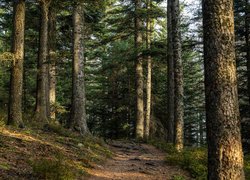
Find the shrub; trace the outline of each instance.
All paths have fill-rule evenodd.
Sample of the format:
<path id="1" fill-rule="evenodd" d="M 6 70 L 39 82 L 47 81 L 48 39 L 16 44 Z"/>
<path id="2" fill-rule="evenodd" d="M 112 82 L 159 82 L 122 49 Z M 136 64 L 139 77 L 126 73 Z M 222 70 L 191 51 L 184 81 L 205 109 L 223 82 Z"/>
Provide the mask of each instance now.
<path id="1" fill-rule="evenodd" d="M 250 179 L 250 155 L 248 154 L 249 155 L 245 155 L 244 162 L 245 160 L 245 177 L 246 179 Z"/>
<path id="2" fill-rule="evenodd" d="M 61 156 L 56 157 L 58 158 L 50 158 L 38 159 L 32 162 L 31 163 L 34 175 L 40 179 L 53 180 L 64 180 L 75 179 L 75 172 L 74 174 L 71 170 L 72 168 L 67 165 L 63 160 Z"/>
<path id="3" fill-rule="evenodd" d="M 183 153 L 183 160 L 182 167 L 188 170 L 191 174 L 191 175 L 197 179 L 206 179 L 207 175 L 207 150 L 203 148 L 193 148 L 185 150 L 181 153 Z"/>
<path id="4" fill-rule="evenodd" d="M 10 166 L 6 163 L 0 163 L 0 169 L 5 170 L 9 170 L 10 168 Z"/>
<path id="5" fill-rule="evenodd" d="M 171 143 L 167 143 L 163 141 L 154 139 L 150 139 L 152 140 L 149 140 L 149 143 L 153 145 L 157 148 L 162 150 L 170 154 L 178 153 L 177 152 L 175 148 Z"/>
<path id="6" fill-rule="evenodd" d="M 166 158 L 166 162 L 171 165 L 176 165 L 181 167 L 189 172 L 193 178 L 200 180 L 206 179 L 207 177 L 207 150 L 204 148 L 186 148 L 181 152 L 177 152 L 175 148 L 172 144 L 165 143 L 164 141 L 151 140 L 150 143 L 154 145 L 156 147 L 160 149 L 165 151 L 167 153 Z"/>
<path id="7" fill-rule="evenodd" d="M 61 136 L 67 137 L 71 137 L 73 134 L 70 130 L 66 129 L 59 124 L 51 123 L 44 125 L 43 128 L 44 131 L 51 132 L 55 133 Z"/>
<path id="8" fill-rule="evenodd" d="M 173 178 L 173 180 L 185 180 L 185 178 L 184 177 L 179 175 L 175 175 Z"/>
<path id="9" fill-rule="evenodd" d="M 177 152 L 173 153 L 169 153 L 166 158 L 167 163 L 172 165 L 176 165 L 180 166 L 190 172 L 191 176 L 195 178 L 196 179 L 201 180 L 206 179 L 207 175 L 207 153 L 206 149 L 202 148 L 188 148 L 190 149 L 185 149 L 181 152 L 179 153 Z"/>

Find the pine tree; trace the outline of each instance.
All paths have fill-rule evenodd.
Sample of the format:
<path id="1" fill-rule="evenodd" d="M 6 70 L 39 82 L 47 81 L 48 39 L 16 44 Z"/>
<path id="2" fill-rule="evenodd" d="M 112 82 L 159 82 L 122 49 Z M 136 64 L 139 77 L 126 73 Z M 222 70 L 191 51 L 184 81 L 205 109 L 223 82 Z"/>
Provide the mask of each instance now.
<path id="1" fill-rule="evenodd" d="M 206 109 L 208 145 L 208 180 L 221 179 L 230 179 L 235 180 L 244 179 L 243 162 L 243 157 L 241 139 L 238 100 L 236 70 L 235 62 L 234 35 L 234 25 L 233 2 L 232 0 L 223 1 L 223 3 L 219 0 L 203 0 L 204 50 L 205 74 Z"/>
<path id="2" fill-rule="evenodd" d="M 150 132 L 151 112 L 152 96 L 152 58 L 150 54 L 147 55 L 147 90 L 146 88 L 147 94 L 146 108 L 145 127 L 145 131 L 144 138 L 147 140 L 149 138 Z M 147 7 L 147 11 L 146 30 L 146 49 L 148 50 L 148 54 L 149 53 L 151 49 L 151 42 L 153 27 L 151 16 L 150 11 L 151 13 L 152 4 L 151 0 L 147 0 L 147 4 L 146 2 Z"/>
<path id="3" fill-rule="evenodd" d="M 172 34 L 173 51 L 174 71 L 175 86 L 174 87 L 175 92 L 174 101 L 174 110 L 175 130 L 175 145 L 177 150 L 180 151 L 183 149 L 183 144 L 184 144 L 183 140 L 184 136 L 184 130 L 183 132 L 184 124 L 183 117 L 184 113 L 183 98 L 183 69 L 181 55 L 181 46 L 180 25 L 180 13 L 179 0 L 174 0 L 172 3 L 172 30 L 173 36 Z"/>
<path id="4" fill-rule="evenodd" d="M 168 0 L 167 9 L 167 26 L 168 32 L 167 30 L 168 35 L 167 44 L 167 51 L 168 71 L 168 94 L 167 100 L 168 100 L 167 104 L 168 108 L 167 107 L 168 112 L 167 117 L 168 115 L 167 124 L 167 142 L 170 143 L 174 143 L 174 106 L 175 100 L 174 102 L 175 97 L 174 84 L 175 84 L 174 79 L 174 70 L 173 53 L 173 49 L 172 42 L 173 44 L 172 37 L 173 33 L 172 24 L 172 0 Z"/>
<path id="5" fill-rule="evenodd" d="M 85 88 L 85 84 L 84 61 L 84 2 L 80 1 L 82 2 L 77 2 L 74 7 L 73 18 L 74 33 L 73 52 L 73 74 L 72 78 L 73 82 L 72 83 L 73 87 L 72 92 L 72 104 L 71 111 L 70 124 L 70 128 L 75 130 L 79 132 L 81 135 L 85 135 L 90 133 L 87 125 L 86 114 L 86 105 Z"/>
<path id="6" fill-rule="evenodd" d="M 136 0 L 134 1 L 135 9 L 135 39 L 136 59 L 136 92 L 137 106 L 136 131 L 136 138 L 141 139 L 144 137 L 144 104 L 143 87 L 144 89 L 143 82 L 143 59 L 141 50 L 142 48 L 142 23 L 140 13 L 142 7 L 142 3 L 141 0 Z"/>
<path id="7" fill-rule="evenodd" d="M 13 15 L 14 21 L 13 35 L 12 46 L 12 52 L 14 56 L 11 71 L 10 93 L 9 102 L 9 113 L 8 120 L 7 124 L 12 125 L 16 125 L 20 127 L 23 127 L 22 113 L 22 104 L 23 82 L 23 74 L 24 52 L 24 42 L 25 20 L 25 0 L 21 0 L 19 1 L 14 2 L 14 17 Z"/>
<path id="8" fill-rule="evenodd" d="M 55 8 L 56 4 L 51 4 L 50 8 L 49 9 L 49 24 L 48 28 L 49 34 L 49 47 L 48 53 L 49 57 L 49 97 L 50 113 L 50 117 L 51 119 L 55 119 L 56 117 L 55 107 L 56 99 L 56 62 L 57 60 L 56 49 L 56 10 Z"/>
<path id="9" fill-rule="evenodd" d="M 249 106 L 250 104 L 250 41 L 249 43 L 250 35 L 250 24 L 249 26 L 250 22 L 250 4 L 249 0 L 245 0 L 245 9 L 244 7 L 245 13 L 245 40 L 246 44 L 245 42 L 246 55 L 247 67 L 248 85 L 248 90 Z"/>
<path id="10" fill-rule="evenodd" d="M 51 1 L 52 0 L 40 0 L 39 3 L 40 3 L 41 15 L 41 21 L 39 45 L 38 67 L 37 82 L 37 93 L 36 102 L 35 117 L 38 121 L 47 123 L 46 122 L 48 121 L 49 113 L 49 98 L 48 91 L 49 93 L 48 74 L 48 58 L 47 60 L 48 52 L 48 19 L 49 8 Z"/>

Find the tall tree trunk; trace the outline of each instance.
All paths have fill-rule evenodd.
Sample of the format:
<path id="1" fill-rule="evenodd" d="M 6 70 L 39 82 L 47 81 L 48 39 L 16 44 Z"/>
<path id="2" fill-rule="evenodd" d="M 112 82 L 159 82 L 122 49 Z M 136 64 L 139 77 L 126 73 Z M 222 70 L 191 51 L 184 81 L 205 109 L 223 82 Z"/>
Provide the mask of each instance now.
<path id="1" fill-rule="evenodd" d="M 145 137 L 146 141 L 149 137 L 150 131 L 151 111 L 151 100 L 152 82 L 152 58 L 150 54 L 148 55 L 147 56 L 147 89 L 146 87 L 147 93 L 146 111 L 145 128 Z M 153 26 L 151 20 L 150 14 L 151 4 L 152 3 L 151 0 L 147 0 L 147 22 L 146 29 L 147 27 L 146 34 L 146 46 L 148 53 L 150 53 L 151 47 L 151 39 Z"/>
<path id="2" fill-rule="evenodd" d="M 140 18 L 140 10 L 142 6 L 142 4 L 141 0 L 135 0 L 135 38 L 136 58 L 136 89 L 137 107 L 136 130 L 136 138 L 141 139 L 143 138 L 144 134 L 144 110 L 143 91 L 143 59 L 141 51 L 142 45 L 142 22 Z"/>
<path id="3" fill-rule="evenodd" d="M 50 118 L 52 119 L 56 119 L 56 111 L 55 107 L 56 99 L 56 59 L 57 61 L 56 52 L 56 16 L 55 7 L 50 6 L 52 7 L 49 10 L 49 62 L 50 60 L 49 67 L 49 92 L 50 110 Z"/>
<path id="4" fill-rule="evenodd" d="M 173 6 L 172 13 L 172 30 L 173 36 L 172 34 L 173 40 L 173 51 L 174 71 L 175 83 L 174 90 L 175 88 L 174 103 L 174 110 L 175 130 L 175 146 L 177 150 L 177 151 L 181 151 L 183 148 L 184 132 L 183 134 L 184 124 L 183 115 L 184 111 L 183 102 L 183 70 L 181 54 L 181 46 L 180 25 L 180 13 L 179 0 L 173 0 L 172 3 L 172 8 Z"/>
<path id="5" fill-rule="evenodd" d="M 13 55 L 14 53 L 14 58 L 11 70 L 10 94 L 9 101 L 9 109 L 8 120 L 7 124 L 11 125 L 15 125 L 21 127 L 23 126 L 22 113 L 22 103 L 23 81 L 23 73 L 24 51 L 24 42 L 25 20 L 25 0 L 21 0 L 19 1 L 15 1 L 14 4 L 14 14 L 13 19 L 14 27 L 13 32 L 12 51 Z"/>
<path id="6" fill-rule="evenodd" d="M 236 180 L 240 180 L 244 179 L 243 162 L 243 158 L 240 127 L 240 121 L 238 99 L 237 84 L 235 58 L 235 44 L 234 25 L 233 0 L 227 0 L 223 1 L 219 0 L 203 0 L 203 14 L 204 48 L 205 78 L 206 109 L 207 125 L 208 155 L 208 180 L 220 180 L 225 179 Z"/>
<path id="7" fill-rule="evenodd" d="M 74 36 L 73 51 L 73 82 L 72 101 L 71 116 L 70 125 L 71 129 L 73 129 L 79 132 L 83 135 L 88 134 L 89 132 L 87 125 L 86 116 L 86 107 L 85 102 L 86 104 L 85 89 L 85 82 L 84 77 L 85 79 L 84 68 L 84 12 L 83 14 L 84 8 L 84 2 L 80 2 L 75 5 L 73 15 Z"/>
<path id="8" fill-rule="evenodd" d="M 40 0 L 39 3 L 40 3 L 41 13 L 41 21 L 39 45 L 38 69 L 37 82 L 37 91 L 35 116 L 38 121 L 43 122 L 47 122 L 48 118 L 48 104 L 48 64 L 47 60 L 48 52 L 48 18 L 49 6 L 51 1 L 49 0 Z"/>
<path id="9" fill-rule="evenodd" d="M 167 142 L 170 143 L 174 143 L 174 99 L 175 95 L 174 88 L 174 68 L 173 55 L 172 36 L 172 0 L 168 0 L 167 9 L 167 38 L 168 36 L 167 43 L 167 52 L 168 72 L 168 79 L 167 83 L 168 85 L 167 104 L 167 128 Z"/>
<path id="10" fill-rule="evenodd" d="M 250 104 L 250 45 L 249 40 L 250 36 L 250 32 L 249 28 L 250 24 L 250 4 L 249 0 L 245 0 L 245 32 L 246 48 L 246 52 L 247 68 L 248 84 L 248 90 L 249 102 L 249 106 Z"/>

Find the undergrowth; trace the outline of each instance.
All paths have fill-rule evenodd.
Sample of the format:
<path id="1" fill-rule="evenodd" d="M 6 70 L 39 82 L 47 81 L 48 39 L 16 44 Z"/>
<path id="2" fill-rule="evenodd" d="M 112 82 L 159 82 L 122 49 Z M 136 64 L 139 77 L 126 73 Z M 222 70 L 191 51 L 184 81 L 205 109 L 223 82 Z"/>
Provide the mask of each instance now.
<path id="1" fill-rule="evenodd" d="M 73 172 L 72 168 L 68 165 L 63 157 L 63 156 L 58 154 L 56 157 L 52 158 L 45 158 L 35 159 L 30 162 L 30 164 L 33 170 L 34 175 L 38 178 L 40 179 L 53 180 L 58 180 L 75 179 L 76 177 L 76 173 Z"/>
<path id="2" fill-rule="evenodd" d="M 207 152 L 206 148 L 186 148 L 181 152 L 177 152 L 172 144 L 168 144 L 164 142 L 156 141 L 151 141 L 149 142 L 158 148 L 167 152 L 166 158 L 166 162 L 170 165 L 176 165 L 188 171 L 192 177 L 198 180 L 203 180 L 207 179 Z"/>
<path id="3" fill-rule="evenodd" d="M 250 179 L 250 154 L 246 155 L 245 155 L 244 159 L 245 163 L 245 175 L 246 179 Z"/>
<path id="4" fill-rule="evenodd" d="M 60 125 L 51 123 L 45 126 L 33 126 L 30 124 L 21 129 L 13 127 L 5 126 L 3 122 L 0 128 L 0 173 L 2 178 L 9 179 L 9 174 L 14 174 L 13 179 L 25 179 L 27 174 L 30 174 L 32 178 L 36 179 L 57 180 L 70 180 L 82 178 L 87 175 L 87 168 L 91 168 L 96 164 L 100 163 L 112 155 L 104 141 L 102 139 L 91 136 L 82 136 L 77 133 L 64 128 Z M 14 162 L 21 158 L 22 159 L 21 168 L 19 168 Z M 3 120 L 0 114 L 0 125 Z"/>
<path id="5" fill-rule="evenodd" d="M 189 147 L 184 149 L 183 152 L 177 152 L 172 144 L 168 144 L 162 141 L 151 140 L 150 143 L 156 147 L 166 152 L 167 153 L 166 158 L 166 162 L 171 165 L 176 165 L 188 171 L 192 177 L 198 180 L 206 180 L 207 178 L 207 149 L 205 148 L 193 148 Z M 244 156 L 244 160 L 245 164 L 244 166 L 245 174 L 245 179 L 249 180 L 250 178 L 250 154 Z M 181 179 L 178 177 L 174 178 L 177 179 Z"/>

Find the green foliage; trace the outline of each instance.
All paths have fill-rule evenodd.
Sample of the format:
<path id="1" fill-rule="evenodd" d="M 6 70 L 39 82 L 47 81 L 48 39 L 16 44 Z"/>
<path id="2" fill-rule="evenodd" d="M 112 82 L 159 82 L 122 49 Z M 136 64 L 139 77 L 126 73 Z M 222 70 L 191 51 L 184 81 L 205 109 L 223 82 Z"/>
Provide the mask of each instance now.
<path id="1" fill-rule="evenodd" d="M 169 154 L 175 154 L 176 152 L 176 150 L 174 146 L 170 143 L 163 142 L 165 141 L 163 140 L 152 139 L 148 141 L 150 142 L 149 143 L 153 145 L 159 149 L 160 149 Z"/>
<path id="2" fill-rule="evenodd" d="M 204 148 L 190 148 L 192 149 L 185 150 L 183 153 L 184 160 L 183 167 L 190 171 L 192 175 L 198 179 L 206 179 L 207 175 L 207 150 Z"/>
<path id="3" fill-rule="evenodd" d="M 9 165 L 5 163 L 0 163 L 0 169 L 5 170 L 9 170 L 10 169 L 10 165 Z M 1 143 L 1 140 L 0 142 Z M 0 146 L 1 148 L 1 145 Z"/>
<path id="4" fill-rule="evenodd" d="M 185 180 L 185 178 L 184 177 L 179 175 L 175 175 L 173 178 L 173 180 Z"/>
<path id="5" fill-rule="evenodd" d="M 245 155 L 244 161 L 245 165 L 245 177 L 246 179 L 250 179 L 250 155 L 248 154 L 249 155 Z"/>
<path id="6" fill-rule="evenodd" d="M 3 52 L 5 53 L 1 53 L 0 56 L 0 60 L 1 64 L 7 65 L 11 65 L 10 64 L 14 59 L 14 55 L 10 52 Z"/>
<path id="7" fill-rule="evenodd" d="M 187 148 L 180 153 L 176 152 L 171 154 L 168 154 L 166 158 L 167 163 L 171 164 L 172 165 L 178 165 L 187 170 L 190 172 L 191 176 L 195 178 L 196 179 L 201 180 L 206 179 L 207 175 L 207 150 L 203 148 Z"/>
<path id="8" fill-rule="evenodd" d="M 63 126 L 66 126 L 67 124 L 67 122 L 68 118 L 67 118 L 70 112 L 65 105 L 60 104 L 62 103 L 56 102 L 52 104 L 50 104 L 50 106 L 53 112 L 54 111 L 56 114 L 56 119 L 51 119 L 51 121 L 55 124 L 53 125 L 58 125 L 59 123 Z"/>
<path id="9" fill-rule="evenodd" d="M 200 180 L 205 179 L 206 179 L 207 173 L 207 153 L 205 148 L 190 148 L 184 149 L 184 151 L 180 153 L 176 151 L 175 147 L 171 144 L 168 144 L 163 142 L 151 141 L 150 143 L 154 145 L 158 148 L 163 150 L 168 153 L 167 154 L 166 160 L 168 164 L 173 165 L 178 165 L 187 170 L 188 170 L 193 177 Z"/>
<path id="10" fill-rule="evenodd" d="M 175 148 L 172 144 L 168 144 L 163 141 L 157 140 L 150 140 L 149 144 L 150 143 L 154 145 L 154 146 L 160 149 L 165 151 L 167 154 L 166 159 L 166 163 L 170 164 L 171 165 L 177 165 L 190 172 L 191 176 L 196 179 L 198 180 L 202 180 L 206 179 L 207 175 L 207 149 L 205 148 L 186 148 L 181 152 L 177 152 Z"/>
<path id="11" fill-rule="evenodd" d="M 57 114 L 62 115 L 60 114 L 68 113 L 68 111 L 67 111 L 65 106 L 62 105 L 58 102 L 53 103 L 55 104 L 51 104 L 51 108 L 53 108 Z"/>
<path id="12" fill-rule="evenodd" d="M 41 159 L 37 159 L 32 162 L 31 163 L 34 175 L 39 178 L 49 180 L 60 180 L 75 179 L 75 173 L 71 171 L 72 169 L 72 167 L 71 167 L 63 160 L 62 155 L 58 154 L 57 157 L 53 158 Z"/>

